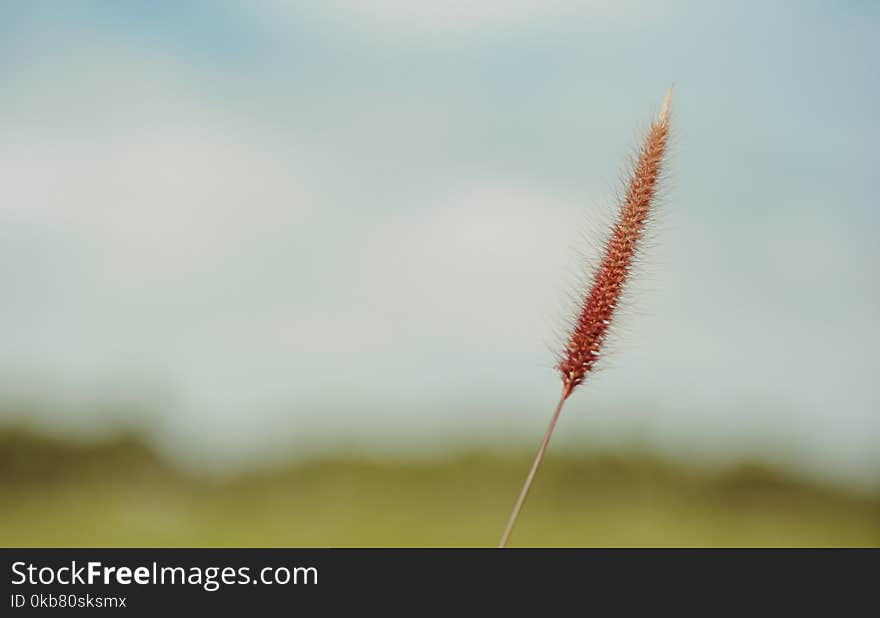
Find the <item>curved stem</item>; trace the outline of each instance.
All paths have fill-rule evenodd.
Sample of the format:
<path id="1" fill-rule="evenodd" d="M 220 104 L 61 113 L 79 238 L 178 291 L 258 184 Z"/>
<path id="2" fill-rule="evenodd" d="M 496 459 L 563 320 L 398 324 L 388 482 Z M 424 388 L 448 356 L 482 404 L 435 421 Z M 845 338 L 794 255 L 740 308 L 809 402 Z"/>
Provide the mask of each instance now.
<path id="1" fill-rule="evenodd" d="M 555 410 L 528 475 L 515 504 L 497 548 L 504 548 L 517 521 L 518 517 L 544 455 L 559 417 L 564 404 L 570 392 L 570 388 L 565 388 Z"/>

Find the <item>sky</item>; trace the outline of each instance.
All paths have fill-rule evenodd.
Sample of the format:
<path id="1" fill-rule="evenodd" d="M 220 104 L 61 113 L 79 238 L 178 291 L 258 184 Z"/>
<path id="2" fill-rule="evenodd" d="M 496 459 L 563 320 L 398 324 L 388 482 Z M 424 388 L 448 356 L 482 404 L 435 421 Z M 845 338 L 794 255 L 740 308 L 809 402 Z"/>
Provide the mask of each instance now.
<path id="1" fill-rule="evenodd" d="M 553 359 L 579 278 L 593 263 L 637 142 L 674 82 L 672 157 L 651 241 L 635 274 L 605 365 L 570 400 L 558 430 L 558 449 L 647 447 L 670 456 L 714 461 L 756 456 L 840 481 L 877 484 L 880 465 L 878 227 L 877 177 L 880 11 L 872 2 L 745 2 L 740 3 L 475 0 L 468 2 L 326 1 L 6 3 L 0 16 L 0 420 L 59 431 L 145 430 L 169 454 L 192 466 L 233 466 L 256 459 L 347 449 L 422 453 L 454 448 L 533 448 L 560 392 Z"/>

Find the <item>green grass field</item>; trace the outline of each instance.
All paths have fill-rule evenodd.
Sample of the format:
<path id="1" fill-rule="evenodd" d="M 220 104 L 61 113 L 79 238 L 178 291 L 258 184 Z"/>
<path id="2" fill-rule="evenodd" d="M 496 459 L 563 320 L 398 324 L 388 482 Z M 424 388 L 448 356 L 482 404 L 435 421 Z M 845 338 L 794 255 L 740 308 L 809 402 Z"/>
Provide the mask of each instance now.
<path id="1" fill-rule="evenodd" d="M 207 480 L 182 474 L 164 464 L 135 440 L 79 446 L 18 433 L 0 434 L 0 546 L 490 546 L 496 541 L 531 458 L 531 453 L 468 455 L 432 460 L 358 460 L 339 457 L 262 470 L 223 480 Z M 852 494 L 802 482 L 752 465 L 721 473 L 693 472 L 643 456 L 631 455 L 573 457 L 553 452 L 544 466 L 511 545 L 546 546 L 721 546 L 880 545 L 880 496 Z"/>

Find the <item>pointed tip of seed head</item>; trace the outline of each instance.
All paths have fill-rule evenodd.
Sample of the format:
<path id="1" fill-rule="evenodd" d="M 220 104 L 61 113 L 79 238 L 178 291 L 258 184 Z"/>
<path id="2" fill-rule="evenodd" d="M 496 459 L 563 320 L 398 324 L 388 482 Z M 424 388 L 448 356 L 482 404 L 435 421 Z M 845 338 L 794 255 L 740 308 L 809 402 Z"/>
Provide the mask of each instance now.
<path id="1" fill-rule="evenodd" d="M 660 122 L 664 124 L 668 122 L 670 110 L 672 94 L 673 90 L 674 84 L 672 84 L 667 91 L 661 110 L 659 118 Z"/>

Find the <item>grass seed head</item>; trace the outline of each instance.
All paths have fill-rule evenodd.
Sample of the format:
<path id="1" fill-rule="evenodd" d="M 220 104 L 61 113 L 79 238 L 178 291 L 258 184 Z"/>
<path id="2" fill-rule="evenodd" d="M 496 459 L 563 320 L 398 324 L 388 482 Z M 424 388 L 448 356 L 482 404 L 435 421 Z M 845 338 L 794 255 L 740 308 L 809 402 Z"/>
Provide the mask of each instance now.
<path id="1" fill-rule="evenodd" d="M 563 382 L 563 398 L 567 398 L 576 387 L 582 383 L 598 361 L 643 237 L 652 212 L 668 139 L 671 95 L 671 88 L 666 96 L 659 116 L 653 121 L 642 145 L 624 196 L 621 200 L 617 216 L 603 249 L 601 260 L 588 290 L 584 297 L 582 306 L 557 365 Z"/>

